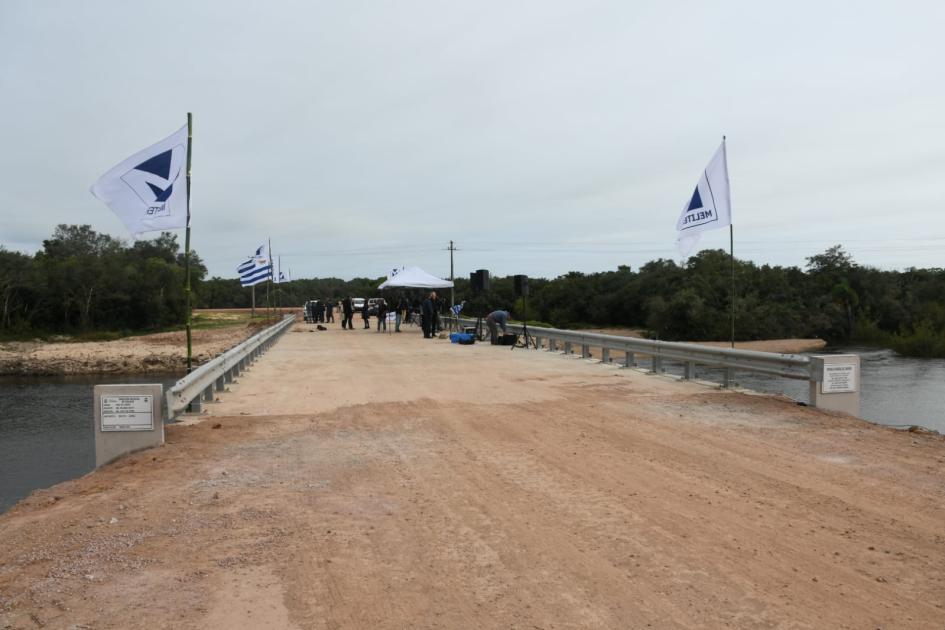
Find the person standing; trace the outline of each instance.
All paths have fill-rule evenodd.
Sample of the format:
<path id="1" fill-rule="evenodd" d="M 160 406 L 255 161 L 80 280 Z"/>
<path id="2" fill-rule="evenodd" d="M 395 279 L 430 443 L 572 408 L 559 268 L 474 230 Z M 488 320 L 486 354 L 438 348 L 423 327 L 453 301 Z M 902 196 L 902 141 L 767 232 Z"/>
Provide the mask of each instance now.
<path id="1" fill-rule="evenodd" d="M 385 333 L 387 330 L 387 317 L 388 307 L 386 301 L 381 297 L 377 305 L 378 308 L 377 313 L 377 332 L 381 332 L 382 326 Z"/>
<path id="2" fill-rule="evenodd" d="M 507 323 L 509 316 L 509 311 L 497 310 L 490 313 L 486 318 L 486 323 L 490 332 L 490 342 L 493 346 L 498 344 L 498 328 L 501 328 L 502 332 L 506 334 L 507 328 Z"/>
<path id="3" fill-rule="evenodd" d="M 346 296 L 342 302 L 342 311 L 343 317 L 342 324 L 342 328 L 353 329 L 353 325 L 352 321 L 353 317 L 353 305 L 351 296 Z"/>
<path id="4" fill-rule="evenodd" d="M 435 293 L 431 293 L 428 297 L 423 300 L 421 307 L 421 325 L 423 332 L 425 338 L 431 338 L 432 320 L 434 313 L 434 308 L 433 301 L 435 297 Z"/>
<path id="5" fill-rule="evenodd" d="M 431 334 L 435 337 L 440 331 L 438 312 L 439 314 L 440 301 L 435 291 L 430 294 L 432 306 L 431 325 Z"/>
<path id="6" fill-rule="evenodd" d="M 396 307 L 395 332 L 401 332 L 400 329 L 401 324 L 409 310 L 409 303 L 406 299 L 403 293 L 401 293 Z"/>
<path id="7" fill-rule="evenodd" d="M 334 304 L 331 300 L 327 299 L 325 300 L 326 310 L 326 317 L 325 319 L 326 323 L 334 323 L 334 318 L 333 314 L 334 308 Z"/>
<path id="8" fill-rule="evenodd" d="M 370 317 L 368 306 L 367 302 L 365 302 L 362 307 L 361 311 L 362 313 L 362 317 L 364 324 L 364 329 L 370 329 L 369 317 Z"/>

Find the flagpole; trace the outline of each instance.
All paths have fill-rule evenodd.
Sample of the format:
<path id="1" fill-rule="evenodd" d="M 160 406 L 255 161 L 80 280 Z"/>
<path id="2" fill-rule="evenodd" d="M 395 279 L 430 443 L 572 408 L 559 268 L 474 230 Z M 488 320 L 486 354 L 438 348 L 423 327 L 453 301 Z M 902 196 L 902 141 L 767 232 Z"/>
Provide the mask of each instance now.
<path id="1" fill-rule="evenodd" d="M 733 227 L 730 223 L 730 246 L 731 268 L 731 347 L 735 348 L 735 265 L 733 240 Z"/>
<path id="2" fill-rule="evenodd" d="M 185 274 L 186 318 L 185 322 L 187 350 L 186 365 L 188 375 L 192 370 L 192 340 L 191 317 L 191 281 L 190 264 L 191 212 L 190 208 L 191 190 L 192 135 L 192 113 L 188 112 L 187 116 L 188 138 L 186 164 L 186 207 L 187 217 L 185 233 Z"/>
<path id="3" fill-rule="evenodd" d="M 735 320 L 736 308 L 735 301 L 736 297 L 735 288 L 735 269 L 734 248 L 733 225 L 731 222 L 731 204 L 729 199 L 730 235 L 730 248 L 731 270 L 731 336 L 730 340 L 732 349 L 735 347 Z M 726 141 L 726 136 L 723 135 L 723 154 L 725 162 L 726 176 L 728 172 Z"/>
<path id="4" fill-rule="evenodd" d="M 271 320 L 272 316 L 271 308 L 272 308 L 270 293 L 272 287 L 273 273 L 272 257 L 271 238 L 267 238 L 268 248 L 268 259 L 270 267 L 270 273 L 267 282 L 267 320 Z"/>

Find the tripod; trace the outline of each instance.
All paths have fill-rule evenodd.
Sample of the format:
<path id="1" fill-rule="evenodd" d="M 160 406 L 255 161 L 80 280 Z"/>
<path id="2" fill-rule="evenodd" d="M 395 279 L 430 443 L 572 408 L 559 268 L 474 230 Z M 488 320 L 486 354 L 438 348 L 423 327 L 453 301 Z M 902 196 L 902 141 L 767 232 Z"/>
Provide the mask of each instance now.
<path id="1" fill-rule="evenodd" d="M 529 348 L 530 344 L 537 349 L 537 346 L 531 336 L 527 326 L 527 293 L 523 297 L 523 313 L 522 336 L 522 340 L 516 344 L 511 346 L 510 350 L 514 350 L 517 347 Z"/>

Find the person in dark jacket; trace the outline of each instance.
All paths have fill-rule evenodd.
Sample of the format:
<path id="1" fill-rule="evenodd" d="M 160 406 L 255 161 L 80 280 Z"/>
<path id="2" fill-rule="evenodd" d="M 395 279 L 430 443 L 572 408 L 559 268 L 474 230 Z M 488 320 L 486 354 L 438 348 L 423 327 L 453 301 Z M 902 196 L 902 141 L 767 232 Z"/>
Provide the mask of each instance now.
<path id="1" fill-rule="evenodd" d="M 334 304 L 331 300 L 325 299 L 326 311 L 325 323 L 334 323 L 334 318 L 333 314 L 334 310 Z"/>
<path id="2" fill-rule="evenodd" d="M 370 317 L 368 306 L 367 302 L 365 302 L 362 308 L 362 317 L 364 324 L 364 329 L 370 329 L 369 317 Z"/>
<path id="3" fill-rule="evenodd" d="M 427 298 L 423 300 L 421 307 L 421 325 L 423 332 L 425 338 L 431 338 L 432 322 L 434 315 L 434 307 L 435 293 L 431 293 Z"/>
<path id="4" fill-rule="evenodd" d="M 385 300 L 382 297 L 377 304 L 377 332 L 381 332 L 382 326 L 385 333 L 387 330 L 387 318 L 388 306 Z"/>
<path id="5" fill-rule="evenodd" d="M 396 308 L 395 332 L 400 332 L 400 326 L 409 313 L 410 306 L 405 296 L 401 292 Z"/>
<path id="6" fill-rule="evenodd" d="M 352 321 L 353 317 L 353 305 L 352 298 L 349 296 L 342 301 L 342 311 L 343 313 L 342 328 L 353 329 L 353 325 Z"/>

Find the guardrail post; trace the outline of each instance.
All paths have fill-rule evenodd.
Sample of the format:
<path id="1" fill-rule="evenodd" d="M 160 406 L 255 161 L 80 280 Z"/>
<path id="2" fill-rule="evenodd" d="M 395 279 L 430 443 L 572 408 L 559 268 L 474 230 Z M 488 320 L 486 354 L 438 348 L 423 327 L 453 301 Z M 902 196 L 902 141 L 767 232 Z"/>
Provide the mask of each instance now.
<path id="1" fill-rule="evenodd" d="M 652 372 L 656 374 L 662 373 L 662 361 L 660 356 L 658 353 L 652 355 Z"/>
<path id="2" fill-rule="evenodd" d="M 581 348 L 582 348 L 581 352 L 582 358 L 586 358 L 585 359 L 590 357 L 590 349 L 588 345 L 584 344 L 582 344 Z"/>
<path id="3" fill-rule="evenodd" d="M 225 377 L 226 376 L 222 375 L 217 378 L 215 383 L 216 391 L 225 391 Z"/>
<path id="4" fill-rule="evenodd" d="M 685 363 L 684 374 L 683 378 L 686 380 L 690 380 L 694 378 L 695 374 L 695 363 L 690 361 Z"/>
<path id="5" fill-rule="evenodd" d="M 557 350 L 557 340 L 553 338 L 549 338 L 548 343 L 548 351 L 551 352 L 556 352 Z"/>
<path id="6" fill-rule="evenodd" d="M 724 370 L 722 388 L 730 388 L 734 381 L 734 370 L 731 368 L 725 368 Z"/>
<path id="7" fill-rule="evenodd" d="M 571 353 L 571 342 L 564 342 L 563 351 L 565 355 L 570 355 Z"/>
<path id="8" fill-rule="evenodd" d="M 205 402 L 214 402 L 214 394 L 213 385 L 205 389 L 202 393 L 202 397 Z"/>
<path id="9" fill-rule="evenodd" d="M 609 348 L 603 347 L 601 357 L 601 362 L 606 364 L 611 362 L 610 352 Z"/>
<path id="10" fill-rule="evenodd" d="M 630 368 L 628 367 L 633 367 L 636 365 L 635 354 L 636 353 L 628 351 L 625 355 L 625 361 L 624 366 Z"/>
<path id="11" fill-rule="evenodd" d="M 190 413 L 202 413 L 202 408 L 201 397 L 197 396 L 188 404 L 187 411 Z"/>
<path id="12" fill-rule="evenodd" d="M 224 384 L 228 384 L 233 382 L 233 369 L 232 367 L 226 370 L 225 370 L 223 378 L 224 378 Z"/>

